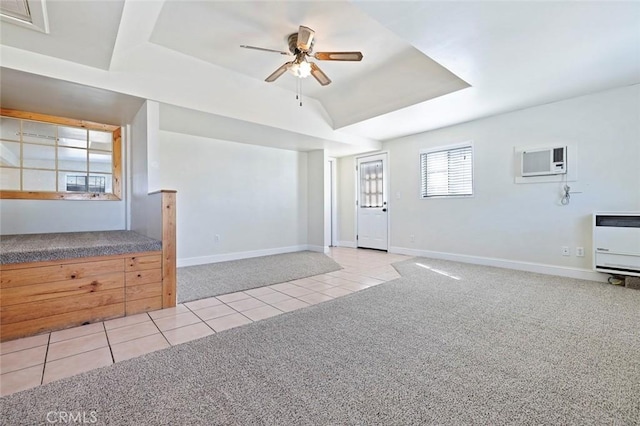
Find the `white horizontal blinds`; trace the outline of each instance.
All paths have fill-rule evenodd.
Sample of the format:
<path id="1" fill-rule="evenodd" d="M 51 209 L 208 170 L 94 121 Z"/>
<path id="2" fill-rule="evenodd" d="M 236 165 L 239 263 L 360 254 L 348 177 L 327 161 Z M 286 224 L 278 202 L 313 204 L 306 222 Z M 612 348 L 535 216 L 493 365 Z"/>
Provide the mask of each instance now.
<path id="1" fill-rule="evenodd" d="M 473 190 L 472 177 L 473 179 L 472 145 L 423 153 L 421 155 L 421 163 L 422 183 L 421 192 L 422 198 L 438 196 L 452 196 L 473 195 Z"/>
<path id="2" fill-rule="evenodd" d="M 360 164 L 360 186 L 361 192 L 360 203 L 360 207 L 365 208 L 376 208 L 383 207 L 383 169 L 382 160 L 376 160 L 378 161 L 365 162 Z"/>

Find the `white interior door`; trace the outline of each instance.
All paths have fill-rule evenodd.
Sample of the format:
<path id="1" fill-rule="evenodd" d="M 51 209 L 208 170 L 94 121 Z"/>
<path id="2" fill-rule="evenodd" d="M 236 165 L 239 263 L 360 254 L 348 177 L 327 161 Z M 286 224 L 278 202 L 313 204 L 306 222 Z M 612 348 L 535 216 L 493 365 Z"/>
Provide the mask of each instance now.
<path id="1" fill-rule="evenodd" d="M 357 247 L 388 250 L 388 220 L 387 187 L 387 154 L 378 154 L 357 159 L 358 196 L 357 205 Z"/>

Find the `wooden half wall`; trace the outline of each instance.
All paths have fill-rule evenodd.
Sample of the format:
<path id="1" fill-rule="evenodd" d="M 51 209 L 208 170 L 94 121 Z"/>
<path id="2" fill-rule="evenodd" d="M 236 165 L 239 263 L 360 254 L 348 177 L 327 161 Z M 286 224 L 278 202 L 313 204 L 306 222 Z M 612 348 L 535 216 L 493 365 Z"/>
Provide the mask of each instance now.
<path id="1" fill-rule="evenodd" d="M 65 259 L 61 260 L 0 265 L 0 341 L 3 341 L 129 315 L 176 306 L 177 287 L 176 274 L 176 191 L 163 190 L 148 195 L 145 204 L 148 221 L 147 231 L 158 232 L 162 242 L 162 250 L 155 251 Z M 148 236 L 158 239 L 158 234 Z"/>
<path id="2" fill-rule="evenodd" d="M 163 190 L 159 192 L 161 196 L 162 220 L 162 254 L 163 260 L 162 264 L 163 284 L 163 308 L 175 307 L 177 294 L 177 277 L 176 226 L 176 190 Z"/>
<path id="3" fill-rule="evenodd" d="M 131 219 L 130 230 L 148 237 L 161 240 L 162 244 L 163 296 L 162 309 L 176 306 L 177 289 L 176 270 L 177 259 L 176 250 L 176 198 L 177 194 L 175 190 L 162 189 L 148 193 L 134 193 L 131 202 Z"/>

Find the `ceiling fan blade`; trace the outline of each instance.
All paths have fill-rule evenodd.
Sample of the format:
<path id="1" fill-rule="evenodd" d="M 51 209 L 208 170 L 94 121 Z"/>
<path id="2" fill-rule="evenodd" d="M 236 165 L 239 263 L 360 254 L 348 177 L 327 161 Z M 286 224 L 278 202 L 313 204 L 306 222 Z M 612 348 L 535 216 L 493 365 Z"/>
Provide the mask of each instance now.
<path id="1" fill-rule="evenodd" d="M 271 52 L 278 53 L 284 55 L 291 55 L 291 53 L 283 51 L 272 49 L 265 48 L 252 46 L 246 45 L 240 45 L 241 48 L 251 49 L 255 50 Z"/>
<path id="2" fill-rule="evenodd" d="M 300 26 L 299 29 L 297 39 L 297 48 L 301 51 L 306 52 L 310 50 L 312 45 L 315 32 L 309 28 L 304 26 Z"/>
<path id="3" fill-rule="evenodd" d="M 283 74 L 290 68 L 293 63 L 294 62 L 287 62 L 281 66 L 264 80 L 267 82 L 273 82 Z"/>
<path id="4" fill-rule="evenodd" d="M 319 60 L 346 61 L 361 61 L 363 57 L 362 53 L 358 51 L 353 51 L 351 52 L 317 52 L 312 56 Z"/>
<path id="5" fill-rule="evenodd" d="M 331 83 L 331 81 L 325 73 L 314 63 L 310 63 L 311 67 L 311 75 L 323 86 L 325 86 Z"/>

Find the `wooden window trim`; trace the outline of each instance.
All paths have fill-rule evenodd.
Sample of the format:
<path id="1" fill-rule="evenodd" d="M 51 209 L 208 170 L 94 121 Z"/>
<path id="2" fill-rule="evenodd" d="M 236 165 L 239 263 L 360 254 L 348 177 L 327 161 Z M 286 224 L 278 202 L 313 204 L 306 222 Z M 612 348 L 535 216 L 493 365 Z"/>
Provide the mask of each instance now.
<path id="1" fill-rule="evenodd" d="M 59 125 L 83 128 L 90 130 L 107 131 L 112 132 L 113 136 L 112 159 L 113 193 L 80 193 L 44 191 L 28 191 L 0 190 L 0 199 L 72 200 L 122 200 L 122 146 L 121 127 L 112 125 L 97 123 L 89 121 L 60 117 L 43 114 L 0 108 L 0 116 L 42 122 Z"/>

